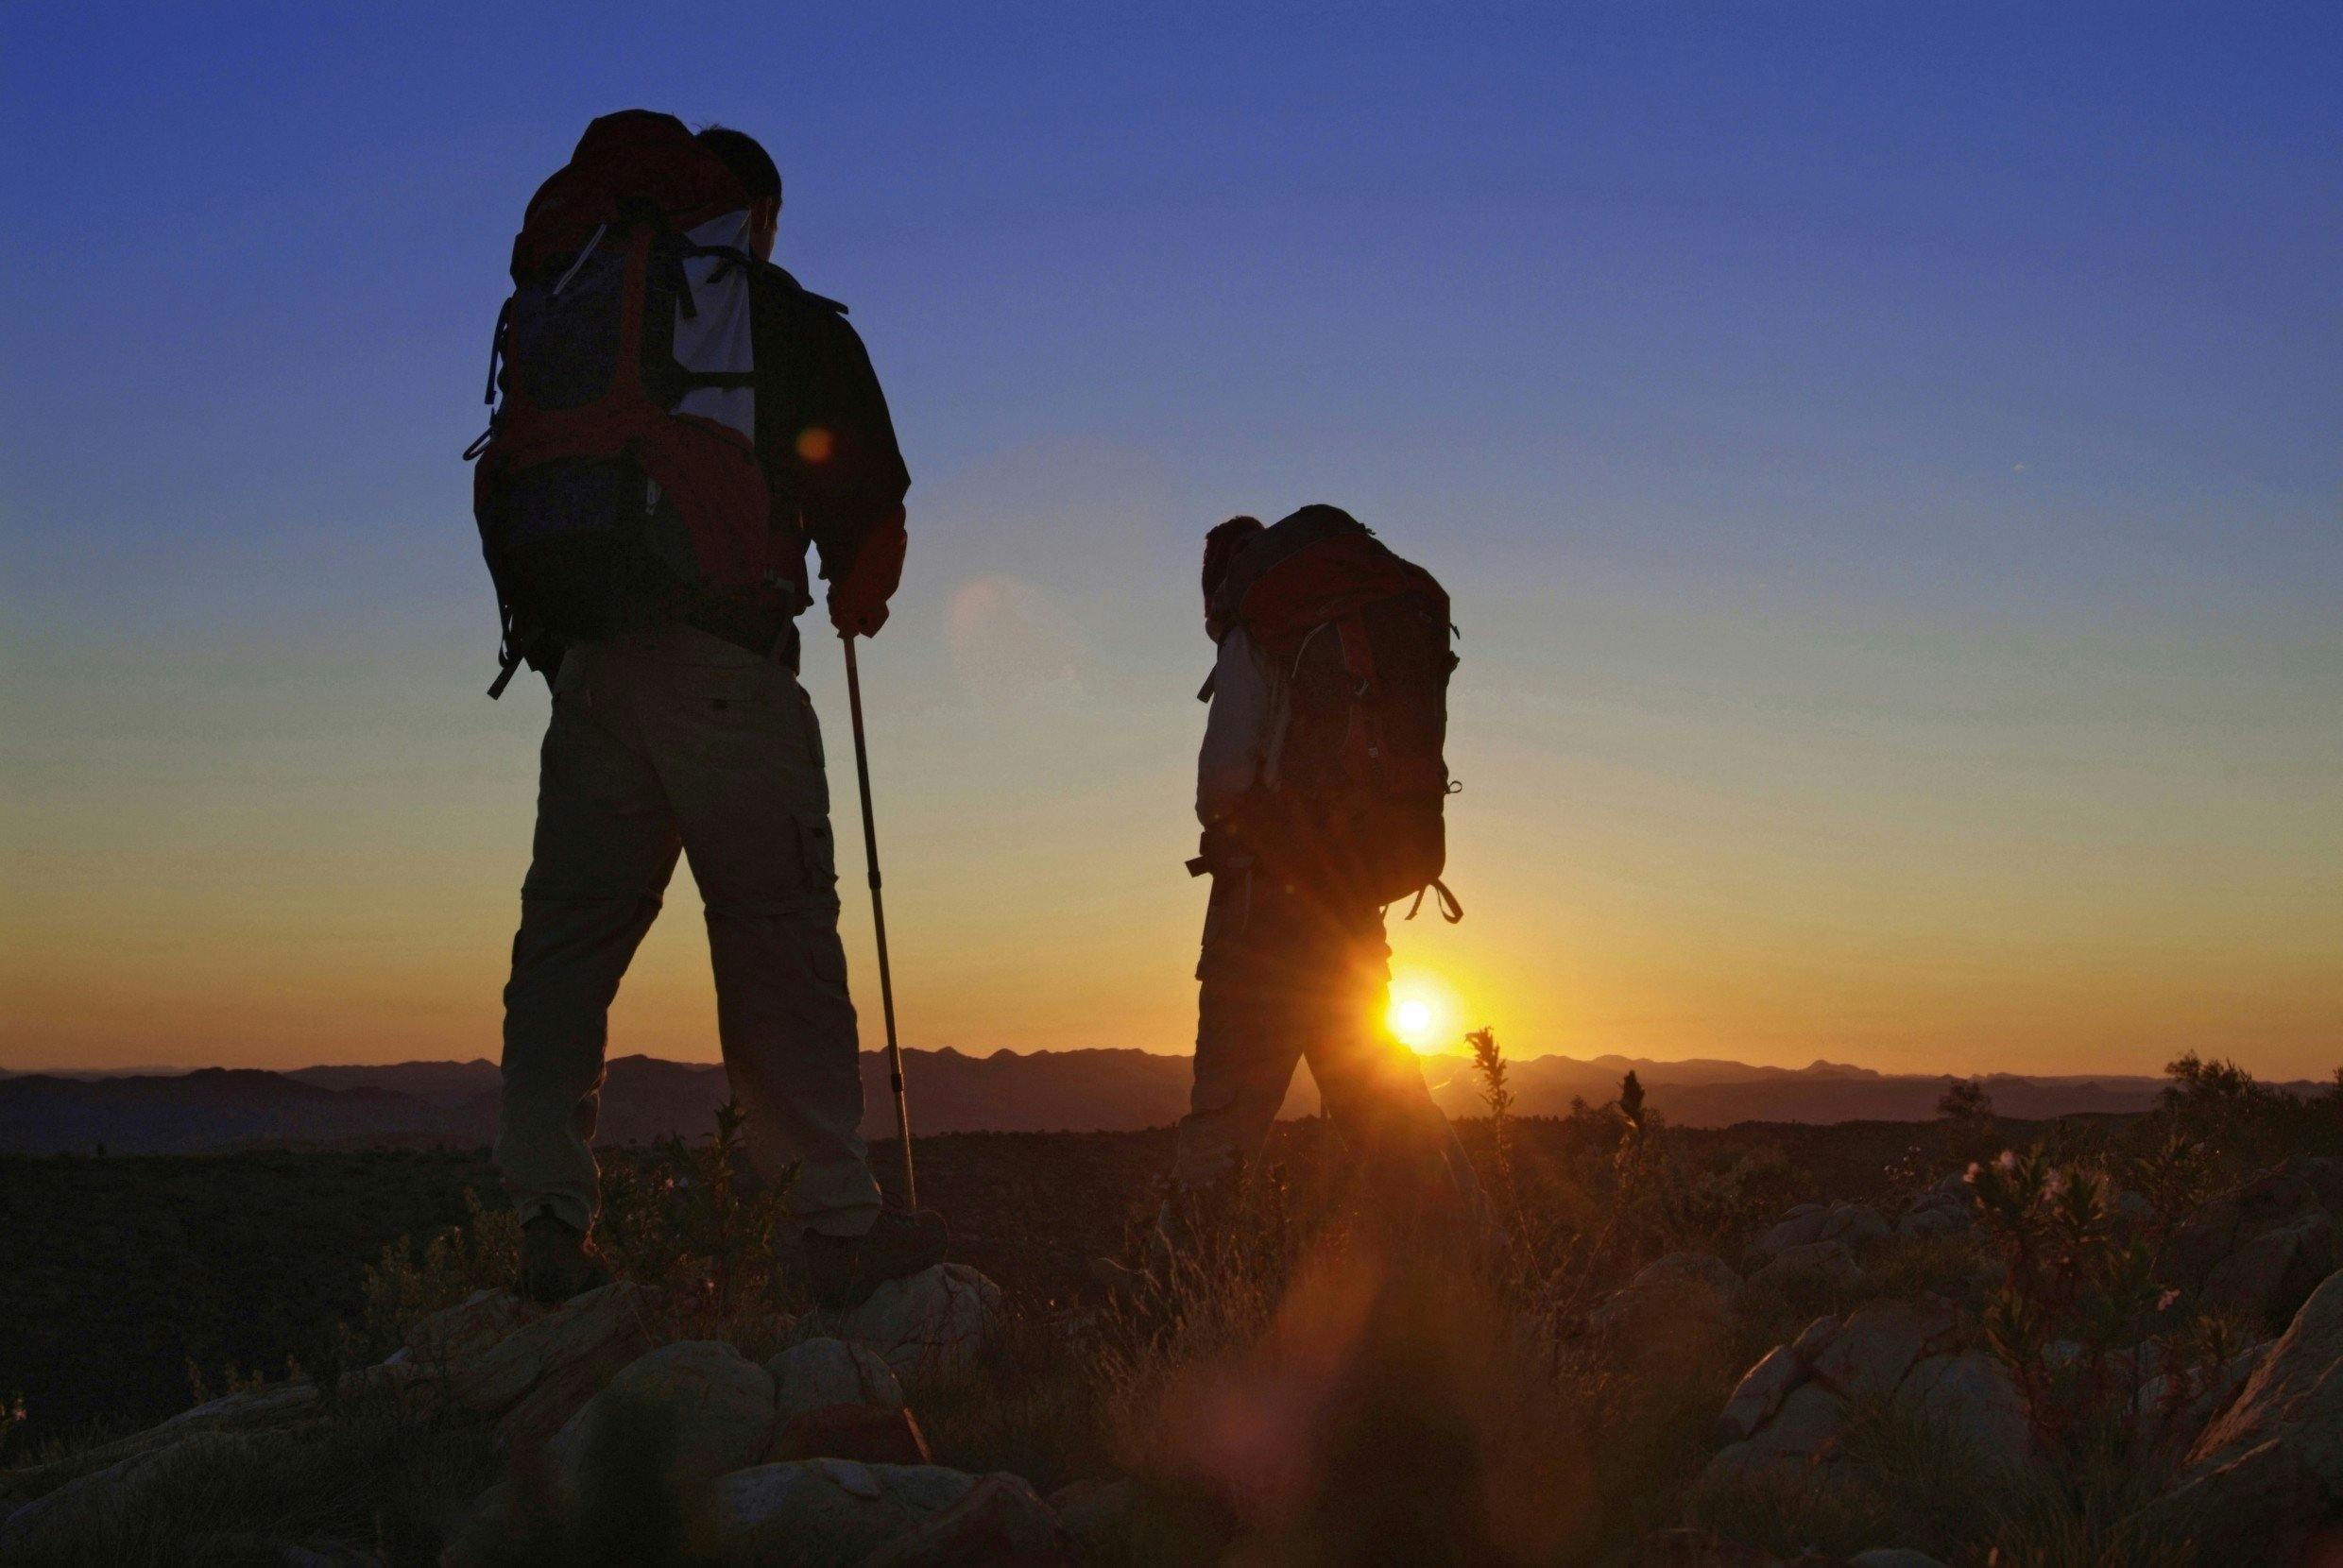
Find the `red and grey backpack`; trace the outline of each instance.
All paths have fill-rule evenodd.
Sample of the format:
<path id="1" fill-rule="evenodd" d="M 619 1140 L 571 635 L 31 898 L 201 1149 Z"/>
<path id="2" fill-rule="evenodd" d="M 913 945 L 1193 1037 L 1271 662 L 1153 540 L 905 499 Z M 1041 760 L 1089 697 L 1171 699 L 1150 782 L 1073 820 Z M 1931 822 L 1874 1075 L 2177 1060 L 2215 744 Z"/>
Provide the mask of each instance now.
<path id="1" fill-rule="evenodd" d="M 503 639 L 496 697 L 523 658 L 543 667 L 560 645 L 672 618 L 697 595 L 768 583 L 777 568 L 767 488 L 756 453 L 747 195 L 730 170 L 674 116 L 630 110 L 593 120 L 567 163 L 531 199 L 509 264 L 515 289 L 496 321 L 487 393 L 492 422 L 465 456 L 476 459 L 473 510 L 499 602 Z"/>
<path id="2" fill-rule="evenodd" d="M 1445 801 L 1453 789 L 1444 756 L 1448 682 L 1456 666 L 1448 594 L 1428 571 L 1399 557 L 1348 514 L 1329 505 L 1310 505 L 1268 527 L 1237 556 L 1212 600 L 1216 619 L 1246 629 L 1265 656 L 1283 672 L 1286 711 L 1273 722 L 1275 764 L 1268 793 L 1274 839 L 1259 848 L 1316 881 L 1389 905 L 1412 896 L 1411 917 L 1428 892 L 1451 923 L 1463 912 L 1445 884 Z"/>

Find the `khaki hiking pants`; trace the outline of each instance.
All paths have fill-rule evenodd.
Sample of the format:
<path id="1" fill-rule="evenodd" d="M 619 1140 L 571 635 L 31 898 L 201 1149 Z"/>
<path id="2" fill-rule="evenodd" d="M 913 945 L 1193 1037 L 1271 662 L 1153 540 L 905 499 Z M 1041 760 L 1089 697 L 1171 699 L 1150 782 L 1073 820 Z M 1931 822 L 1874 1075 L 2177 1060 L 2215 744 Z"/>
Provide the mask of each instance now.
<path id="1" fill-rule="evenodd" d="M 1425 1085 L 1419 1060 L 1386 1028 L 1390 958 L 1379 909 L 1337 907 L 1285 887 L 1268 873 L 1244 869 L 1215 874 L 1198 968 L 1199 1015 L 1190 1111 L 1178 1124 L 1173 1185 L 1186 1191 L 1210 1186 L 1255 1160 L 1265 1143 L 1299 1061 L 1308 1060 L 1325 1114 L 1377 1177 L 1456 1198 L 1477 1218 L 1483 1200 L 1468 1161 Z"/>
<path id="2" fill-rule="evenodd" d="M 687 855 L 703 895 L 716 987 L 723 1060 L 732 1093 L 748 1116 L 742 1133 L 754 1169 L 768 1180 L 799 1162 L 790 1207 L 811 1228 L 839 1236 L 867 1231 L 881 1204 L 858 1129 L 863 1111 L 857 1029 L 841 943 L 827 781 L 817 718 L 791 666 L 689 627 L 672 627 L 573 647 L 559 668 L 543 751 L 534 847 L 506 991 L 498 1167 L 524 1219 L 545 1211 L 584 1231 L 597 1213 L 598 1173 L 590 1147 L 604 1071 L 607 1009 L 637 946 L 657 915 L 679 852 Z"/>

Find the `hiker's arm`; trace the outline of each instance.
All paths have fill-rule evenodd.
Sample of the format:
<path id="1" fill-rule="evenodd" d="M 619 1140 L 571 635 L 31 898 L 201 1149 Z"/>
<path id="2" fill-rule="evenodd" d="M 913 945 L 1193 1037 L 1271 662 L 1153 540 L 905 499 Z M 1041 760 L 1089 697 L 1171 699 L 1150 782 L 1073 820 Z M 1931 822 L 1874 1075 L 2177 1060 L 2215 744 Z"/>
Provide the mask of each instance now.
<path id="1" fill-rule="evenodd" d="M 1251 638 L 1240 627 L 1232 627 L 1223 636 L 1215 667 L 1206 736 L 1199 753 L 1196 810 L 1200 823 L 1207 829 L 1225 827 L 1259 777 L 1270 706 L 1267 672 Z"/>
<path id="2" fill-rule="evenodd" d="M 875 633 L 899 577 L 905 543 L 904 498 L 910 484 L 882 390 L 859 336 L 843 318 L 825 314 L 814 335 L 810 418 L 796 443 L 801 475 L 801 519 L 819 554 L 821 575 L 831 584 L 829 600 L 840 630 Z"/>

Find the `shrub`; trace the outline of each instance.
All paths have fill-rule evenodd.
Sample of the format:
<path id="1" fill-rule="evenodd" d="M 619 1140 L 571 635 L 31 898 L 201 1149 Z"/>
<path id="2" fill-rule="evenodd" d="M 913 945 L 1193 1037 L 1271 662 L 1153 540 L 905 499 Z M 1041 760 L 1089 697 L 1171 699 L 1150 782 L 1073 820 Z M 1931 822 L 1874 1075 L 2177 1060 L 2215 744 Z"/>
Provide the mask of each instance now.
<path id="1" fill-rule="evenodd" d="M 796 1172 L 794 1166 L 769 1185 L 756 1181 L 746 1167 L 742 1133 L 749 1114 L 731 1101 L 717 1109 L 713 1136 L 693 1146 L 674 1135 L 658 1141 L 647 1155 L 616 1154 L 605 1163 L 598 1240 L 604 1255 L 620 1276 L 665 1287 L 674 1309 L 710 1330 L 774 1312 L 785 1294 L 774 1242 Z"/>
<path id="2" fill-rule="evenodd" d="M 385 1247 L 378 1262 L 365 1270 L 357 1351 L 377 1355 L 398 1343 L 411 1325 L 421 1319 L 460 1303 L 479 1289 L 509 1287 L 519 1274 L 521 1229 L 517 1214 L 505 1206 L 485 1206 L 476 1190 L 467 1187 L 462 1195 L 467 1217 L 459 1223 L 442 1228 L 419 1243 L 405 1236 Z"/>

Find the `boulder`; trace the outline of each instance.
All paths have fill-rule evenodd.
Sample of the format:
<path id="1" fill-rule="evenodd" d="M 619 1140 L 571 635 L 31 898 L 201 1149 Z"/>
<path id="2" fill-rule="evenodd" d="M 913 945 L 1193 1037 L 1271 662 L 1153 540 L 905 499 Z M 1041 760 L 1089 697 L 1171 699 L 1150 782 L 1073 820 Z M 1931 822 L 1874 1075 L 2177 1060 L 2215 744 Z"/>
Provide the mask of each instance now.
<path id="1" fill-rule="evenodd" d="M 833 1457 L 869 1464 L 923 1465 L 934 1462 L 927 1441 L 912 1411 L 900 1406 L 840 1404 L 795 1415 L 780 1427 L 764 1457 L 778 1460 Z"/>
<path id="2" fill-rule="evenodd" d="M 1813 1378 L 1850 1401 L 1894 1391 L 1916 1360 L 1927 1350 L 1949 1344 L 1954 1323 L 1950 1309 L 1938 1303 L 1917 1304 L 1890 1300 L 1868 1304 L 1849 1315 L 1838 1333 L 1814 1359 L 1811 1369 Z"/>
<path id="3" fill-rule="evenodd" d="M 1803 1366 L 1810 1367 L 1840 1331 L 1841 1322 L 1837 1317 L 1826 1315 L 1812 1320 L 1791 1345 L 1792 1352 Z"/>
<path id="4" fill-rule="evenodd" d="M 1753 1245 L 1753 1252 L 1760 1255 L 1770 1256 L 1789 1247 L 1809 1244 L 1821 1237 L 1821 1229 L 1827 1219 L 1827 1206 L 1820 1203 L 1809 1202 L 1797 1205 L 1787 1211 L 1781 1219 Z"/>
<path id="5" fill-rule="evenodd" d="M 780 1352 L 765 1364 L 776 1381 L 775 1406 L 783 1423 L 800 1414 L 847 1403 L 893 1407 L 904 1404 L 902 1389 L 891 1367 L 867 1346 L 828 1337 L 806 1339 Z"/>
<path id="6" fill-rule="evenodd" d="M 1078 1559 L 1073 1542 L 1049 1507 L 1021 1477 L 996 1473 L 980 1479 L 959 1502 L 868 1555 L 858 1568 L 954 1568 L 972 1563 L 1016 1563 L 1021 1568 L 1070 1568 Z"/>
<path id="7" fill-rule="evenodd" d="M 46 1521 L 67 1520 L 91 1508 L 116 1514 L 137 1507 L 136 1491 L 151 1478 L 181 1460 L 197 1459 L 210 1463 L 254 1462 L 255 1438 L 251 1432 L 213 1427 L 193 1429 L 176 1440 L 149 1447 L 72 1479 L 9 1511 L 0 1525 L 0 1559 L 12 1559 L 14 1548 L 35 1536 Z"/>
<path id="8" fill-rule="evenodd" d="M 1719 1259 L 1699 1253 L 1682 1253 L 1663 1256 L 1638 1272 L 1633 1279 L 1589 1316 L 1588 1331 L 1605 1340 L 1616 1362 L 1644 1379 L 1671 1374 L 1681 1375 L 1719 1356 L 1730 1340 L 1734 1307 L 1743 1290 L 1739 1277 Z"/>
<path id="9" fill-rule="evenodd" d="M 682 1341 L 657 1348 L 630 1362 L 571 1417 L 546 1447 L 563 1497 L 583 1496 L 594 1473 L 621 1444 L 656 1440 L 666 1444 L 666 1474 L 678 1484 L 704 1481 L 762 1461 L 767 1456 L 776 1426 L 774 1374 L 744 1357 L 731 1344 L 715 1341 Z"/>
<path id="10" fill-rule="evenodd" d="M 450 1397 L 465 1408 L 496 1421 L 499 1439 L 515 1454 L 534 1452 L 563 1426 L 607 1379 L 652 1347 L 648 1313 L 654 1296 L 648 1287 L 621 1281 L 588 1291 L 485 1349 L 448 1365 L 443 1379 Z"/>
<path id="11" fill-rule="evenodd" d="M 1749 1277 L 1751 1286 L 1779 1289 L 1792 1280 L 1804 1279 L 1817 1281 L 1833 1289 L 1850 1291 L 1861 1288 L 1867 1279 L 1844 1242 L 1832 1238 L 1787 1248 Z"/>
<path id="12" fill-rule="evenodd" d="M 1896 1403 L 1928 1427 L 1986 1457 L 2012 1464 L 2023 1463 L 2031 1456 L 2031 1429 L 2024 1398 L 2004 1364 L 1996 1356 L 1981 1352 L 1928 1355 L 1915 1363 L 1895 1390 Z"/>
<path id="13" fill-rule="evenodd" d="M 166 1451 L 198 1434 L 262 1431 L 297 1426 L 317 1416 L 321 1399 L 314 1385 L 289 1382 L 236 1391 L 185 1410 L 154 1426 L 52 1462 L 5 1473 L 6 1489 L 19 1496 L 40 1492 L 43 1503 L 66 1484 L 101 1473 L 128 1474 L 133 1460 Z"/>
<path id="14" fill-rule="evenodd" d="M 728 1564 L 790 1563 L 795 1568 L 849 1568 L 876 1550 L 962 1501 L 977 1485 L 975 1477 L 943 1467 L 868 1465 L 830 1457 L 767 1464 L 736 1472 L 716 1482 L 711 1496 L 713 1543 L 720 1560 Z"/>
<path id="15" fill-rule="evenodd" d="M 1711 1477 L 1737 1475 L 1767 1468 L 1805 1468 L 1838 1431 L 1847 1413 L 1847 1401 L 1818 1383 L 1806 1382 L 1790 1390 L 1774 1418 L 1748 1440 L 1727 1445 L 1711 1459 L 1707 1470 Z"/>
<path id="16" fill-rule="evenodd" d="M 1851 1249 L 1859 1249 L 1890 1235 L 1890 1227 L 1877 1212 L 1866 1205 L 1846 1204 L 1834 1207 L 1830 1223 L 1825 1228 L 1821 1239 L 1839 1241 Z"/>
<path id="17" fill-rule="evenodd" d="M 861 1306 L 832 1319 L 826 1326 L 834 1337 L 870 1345 L 898 1372 L 958 1366 L 981 1353 L 998 1332 L 1001 1315 L 1000 1288 L 975 1269 L 962 1264 L 941 1264 L 916 1274 L 882 1284 Z"/>
<path id="18" fill-rule="evenodd" d="M 2176 1230 L 2166 1253 L 2169 1283 L 2225 1310 L 2246 1314 L 2273 1332 L 2283 1326 L 2317 1285 L 2341 1264 L 2333 1222 L 2343 1218 L 2343 1157 L 2297 1157 L 2262 1172 L 2203 1205 Z"/>
<path id="19" fill-rule="evenodd" d="M 1793 1250 L 1835 1240 L 1850 1251 L 1890 1235 L 1889 1226 L 1874 1210 L 1861 1204 L 1838 1203 L 1830 1205 L 1804 1204 L 1791 1210 L 1753 1246 L 1753 1254 L 1768 1261 Z"/>
<path id="20" fill-rule="evenodd" d="M 2337 1265 L 2336 1227 L 2326 1212 L 2317 1210 L 2251 1238 L 2211 1268 L 2200 1286 L 2198 1300 L 2203 1308 L 2231 1315 L 2258 1327 L 2274 1327 L 2285 1321 L 2320 1281 L 2335 1271 Z"/>
<path id="21" fill-rule="evenodd" d="M 394 1360 L 428 1369 L 444 1367 L 485 1352 L 522 1327 L 529 1311 L 511 1291 L 482 1289 L 456 1305 L 423 1318 L 408 1329 Z"/>
<path id="22" fill-rule="evenodd" d="M 1748 1440 L 1774 1416 L 1789 1392 L 1806 1378 L 1807 1371 L 1790 1345 L 1777 1346 L 1745 1373 L 1719 1415 L 1712 1432 L 1712 1442 L 1719 1446 Z"/>
<path id="23" fill-rule="evenodd" d="M 1894 1226 L 1897 1235 L 1907 1237 L 1966 1231 L 1975 1223 L 1976 1214 L 1974 1199 L 1963 1173 L 1954 1173 L 1924 1189 L 1917 1195 Z"/>
<path id="24" fill-rule="evenodd" d="M 2174 1489 L 2140 1515 L 2144 1528 L 2176 1535 L 2217 1530 L 2228 1561 L 2293 1561 L 2322 1525 L 2343 1508 L 2343 1274 L 2332 1275 L 2310 1295 L 2282 1337 L 2260 1360 L 2232 1404 L 2206 1427 L 2187 1455 Z"/>
<path id="25" fill-rule="evenodd" d="M 2134 1441 L 2139 1452 L 2168 1460 L 2187 1453 L 2209 1423 L 2230 1406 L 2271 1347 L 2266 1342 L 2245 1350 L 2215 1367 L 2161 1373 L 2141 1384 L 2135 1398 Z"/>

